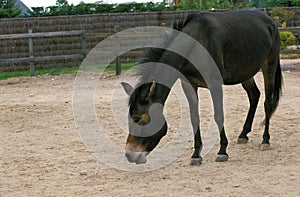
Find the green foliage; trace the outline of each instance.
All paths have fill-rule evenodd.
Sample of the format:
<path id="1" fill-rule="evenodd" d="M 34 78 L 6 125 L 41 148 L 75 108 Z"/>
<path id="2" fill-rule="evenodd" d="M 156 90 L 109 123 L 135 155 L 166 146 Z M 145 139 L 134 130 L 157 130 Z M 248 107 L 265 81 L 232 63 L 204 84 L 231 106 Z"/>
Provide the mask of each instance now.
<path id="1" fill-rule="evenodd" d="M 272 9 L 270 15 L 271 13 L 271 17 L 276 18 L 274 17 L 279 17 L 279 20 L 280 26 L 285 27 L 286 22 L 291 19 L 295 16 L 295 12 L 289 11 L 281 7 L 276 7 Z"/>
<path id="2" fill-rule="evenodd" d="M 41 75 L 52 75 L 69 74 L 76 74 L 77 70 L 78 72 L 78 67 L 52 67 L 54 68 L 49 68 L 39 69 L 35 71 L 35 74 L 36 76 Z M 30 71 L 28 70 L 26 71 L 16 71 L 10 72 L 8 71 L 0 72 L 0 80 L 4 80 L 9 78 L 18 77 L 26 77 L 30 76 Z"/>
<path id="3" fill-rule="evenodd" d="M 0 0 L 0 8 L 5 9 L 10 9 L 14 8 L 15 0 Z"/>
<path id="4" fill-rule="evenodd" d="M 108 13 L 112 10 L 113 10 L 115 5 L 113 4 L 96 4 L 98 5 L 94 5 L 94 8 L 97 10 L 94 12 L 99 13 Z"/>
<path id="5" fill-rule="evenodd" d="M 56 3 L 56 5 L 61 6 L 68 6 L 68 1 L 66 0 L 57 0 Z"/>
<path id="6" fill-rule="evenodd" d="M 230 0 L 203 0 L 203 2 L 200 6 L 199 1 L 185 1 L 178 7 L 166 5 L 163 2 L 159 3 L 148 2 L 146 3 L 137 3 L 115 4 L 87 4 L 82 2 L 75 6 L 74 5 L 70 5 L 64 0 L 58 0 L 55 6 L 45 7 L 47 8 L 41 7 L 33 7 L 32 9 L 33 11 L 29 14 L 32 16 L 43 16 L 66 15 L 77 15 L 103 13 L 113 13 L 136 12 L 142 12 L 165 11 L 183 10 L 194 9 L 209 9 L 213 8 L 218 9 L 222 9 L 227 8 L 231 6 Z"/>
<path id="7" fill-rule="evenodd" d="M 212 9 L 210 8 L 219 9 L 229 9 L 235 5 L 236 4 L 231 4 L 231 1 L 229 0 L 217 0 L 213 1 L 205 0 L 207 1 L 203 1 L 203 5 L 199 5 L 205 9 Z"/>
<path id="8" fill-rule="evenodd" d="M 179 5 L 178 10 L 192 10 L 194 9 L 199 10 L 203 10 L 222 9 L 227 9 L 232 10 L 249 8 L 253 7 L 254 3 L 253 2 L 252 4 L 253 0 L 183 0 L 185 1 L 182 0 Z"/>
<path id="9" fill-rule="evenodd" d="M 203 10 L 222 9 L 240 9 L 253 7 L 251 3 L 244 3 L 248 0 L 242 1 L 238 0 L 234 1 L 230 0 L 203 0 L 199 1 L 191 0 L 184 0 L 186 1 L 181 1 L 179 5 L 176 9 L 177 10 Z"/>
<path id="10" fill-rule="evenodd" d="M 177 8 L 173 5 L 168 5 L 164 3 L 165 1 L 158 3 L 149 2 L 147 3 L 136 3 L 114 4 L 97 4 L 80 2 L 78 5 L 69 5 L 67 0 L 57 0 L 56 5 L 44 8 L 45 7 L 36 7 L 32 8 L 31 16 L 44 16 L 67 15 L 80 15 L 87 14 L 108 13 L 141 12 L 163 11 L 186 10 L 201 10 L 222 9 L 241 9 L 250 8 L 254 6 L 259 7 L 263 5 L 279 4 L 276 2 L 290 1 L 298 3 L 299 0 L 182 0 Z"/>
<path id="11" fill-rule="evenodd" d="M 73 66 L 75 67 L 60 67 L 44 68 L 38 69 L 34 72 L 36 76 L 41 75 L 52 75 L 71 74 L 75 74 L 78 72 L 79 68 L 78 66 Z M 12 71 L 14 72 L 6 71 L 0 72 L 0 80 L 4 80 L 9 78 L 18 77 L 26 77 L 30 76 L 30 71 L 28 70 L 24 71 Z M 131 69 L 138 64 L 136 63 L 138 62 L 130 62 L 126 63 L 122 63 L 121 65 L 121 69 L 122 71 L 126 71 Z M 116 69 L 116 64 L 110 64 L 106 67 L 105 72 L 106 73 L 115 73 Z M 89 67 L 89 71 L 95 71 L 100 70 L 98 69 L 103 67 L 100 65 L 93 67 Z"/>
<path id="12" fill-rule="evenodd" d="M 287 46 L 295 44 L 296 39 L 294 35 L 293 34 L 293 33 L 287 31 L 285 32 L 280 32 L 281 46 L 282 49 L 286 48 Z"/>
<path id="13" fill-rule="evenodd" d="M 175 10 L 175 7 L 170 7 L 166 6 L 162 3 L 155 3 L 151 2 L 145 3 L 139 3 L 117 4 L 96 4 L 80 2 L 78 5 L 74 6 L 73 4 L 69 5 L 66 0 L 58 0 L 55 6 L 50 6 L 45 8 L 43 7 L 33 7 L 32 9 L 33 11 L 29 14 L 32 16 L 44 16 L 67 15 L 81 15 L 85 14 L 108 13 L 114 13 L 135 12 L 139 12 L 160 11 L 168 11 Z"/>
<path id="14" fill-rule="evenodd" d="M 300 1 L 298 0 L 267 0 L 267 5 L 270 7 L 287 7 L 296 6 L 300 6 Z"/>
<path id="15" fill-rule="evenodd" d="M 14 7 L 15 3 L 15 0 L 0 0 L 0 18 L 10 18 L 18 16 L 22 11 L 20 8 L 16 8 Z"/>
<path id="16" fill-rule="evenodd" d="M 29 13 L 30 16 L 44 16 L 45 12 L 46 12 L 44 7 L 32 7 L 32 12 Z"/>

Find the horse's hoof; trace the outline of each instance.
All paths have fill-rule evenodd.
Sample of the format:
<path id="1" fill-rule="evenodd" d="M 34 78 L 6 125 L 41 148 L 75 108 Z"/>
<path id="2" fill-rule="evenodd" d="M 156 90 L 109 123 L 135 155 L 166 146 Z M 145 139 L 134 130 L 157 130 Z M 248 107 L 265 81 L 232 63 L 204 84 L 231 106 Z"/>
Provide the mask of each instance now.
<path id="1" fill-rule="evenodd" d="M 202 157 L 198 158 L 191 158 L 190 163 L 190 165 L 200 165 L 202 162 Z"/>
<path id="2" fill-rule="evenodd" d="M 237 143 L 238 144 L 246 144 L 248 141 L 248 139 L 244 138 L 238 138 Z"/>
<path id="3" fill-rule="evenodd" d="M 262 143 L 260 149 L 263 151 L 271 149 L 270 148 L 270 144 L 264 143 L 263 145 Z"/>
<path id="4" fill-rule="evenodd" d="M 218 154 L 216 157 L 215 162 L 223 162 L 228 160 L 228 155 L 222 155 L 224 154 L 220 155 Z"/>

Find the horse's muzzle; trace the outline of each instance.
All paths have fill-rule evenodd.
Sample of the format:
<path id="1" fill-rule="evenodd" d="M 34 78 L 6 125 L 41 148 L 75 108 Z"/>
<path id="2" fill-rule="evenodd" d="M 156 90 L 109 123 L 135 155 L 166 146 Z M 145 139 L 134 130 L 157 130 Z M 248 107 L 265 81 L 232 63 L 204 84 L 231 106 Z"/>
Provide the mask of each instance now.
<path id="1" fill-rule="evenodd" d="M 140 152 L 126 151 L 125 156 L 130 163 L 141 164 L 143 164 L 147 162 L 146 157 L 149 154 L 146 152 Z"/>

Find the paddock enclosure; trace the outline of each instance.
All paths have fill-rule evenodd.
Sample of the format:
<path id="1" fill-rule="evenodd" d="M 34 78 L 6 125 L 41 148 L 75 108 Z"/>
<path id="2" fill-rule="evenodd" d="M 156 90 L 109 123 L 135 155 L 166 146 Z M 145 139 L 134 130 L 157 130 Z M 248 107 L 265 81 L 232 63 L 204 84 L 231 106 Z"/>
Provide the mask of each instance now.
<path id="1" fill-rule="evenodd" d="M 169 27 L 173 21 L 184 18 L 189 14 L 199 12 L 196 10 L 190 10 L 188 11 L 156 12 L 118 13 L 110 14 L 99 14 L 64 16 L 40 17 L 10 18 L 1 19 L 0 22 L 1 27 L 6 27 L 0 29 L 0 45 L 2 46 L 0 56 L 0 71 L 29 70 L 29 67 L 34 61 L 35 69 L 55 67 L 79 66 L 82 60 L 82 56 L 86 54 L 104 39 L 118 32 L 131 28 L 149 26 L 164 26 Z M 300 8 L 297 7 L 285 9 L 295 12 L 295 17 L 287 22 L 287 27 L 296 28 L 300 26 Z M 133 53 L 131 54 L 125 54 L 121 57 L 123 62 L 128 59 L 136 60 L 140 57 L 140 53 L 137 54 Z M 284 31 L 292 31 L 289 28 Z M 269 9 L 263 11 L 269 12 Z M 221 12 L 226 10 L 217 10 Z M 299 28 L 295 30 L 299 32 Z"/>
<path id="2" fill-rule="evenodd" d="M 247 96 L 241 85 L 225 87 L 225 126 L 229 140 L 228 153 L 230 157 L 228 161 L 223 163 L 217 163 L 213 161 L 218 147 L 218 142 L 204 158 L 202 164 L 198 166 L 190 166 L 189 161 L 193 148 L 193 139 L 192 132 L 188 131 L 191 137 L 186 143 L 186 148 L 181 156 L 168 165 L 150 172 L 133 173 L 115 169 L 97 160 L 86 148 L 76 129 L 74 121 L 72 105 L 73 83 L 76 75 L 43 76 L 8 79 L 0 82 L 0 133 L 1 137 L 0 150 L 1 155 L 0 166 L 0 196 L 160 196 L 164 195 L 177 196 L 299 196 L 300 174 L 300 86 L 300 72 L 283 71 L 284 82 L 283 94 L 277 110 L 271 120 L 270 132 L 271 136 L 271 149 L 266 151 L 260 151 L 263 129 L 260 125 L 264 118 L 263 103 L 264 96 L 262 74 L 258 73 L 256 77 L 257 84 L 262 94 L 254 121 L 253 130 L 249 135 L 250 141 L 246 144 L 236 144 L 237 137 L 242 128 L 248 108 L 248 101 Z M 109 92 L 113 87 L 123 91 L 121 87 L 116 85 L 121 76 L 107 74 L 99 79 L 95 96 L 97 117 L 105 122 L 106 133 L 114 139 L 115 143 L 123 148 L 125 144 L 127 133 L 123 132 L 114 121 L 110 105 L 111 101 Z M 167 101 L 166 108 L 169 127 L 168 135 L 161 141 L 161 146 L 171 141 L 176 133 L 180 116 L 176 97 L 172 93 Z M 200 111 L 202 132 L 207 128 L 211 117 L 211 103 L 208 91 L 200 89 L 198 93 L 200 98 Z M 133 80 L 131 76 L 126 76 L 129 81 Z"/>

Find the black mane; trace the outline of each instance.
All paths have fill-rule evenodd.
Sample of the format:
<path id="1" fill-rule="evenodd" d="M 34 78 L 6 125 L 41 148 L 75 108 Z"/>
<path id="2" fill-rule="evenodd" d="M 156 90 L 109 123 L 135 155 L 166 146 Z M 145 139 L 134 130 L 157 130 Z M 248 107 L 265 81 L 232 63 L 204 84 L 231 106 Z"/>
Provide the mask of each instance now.
<path id="1" fill-rule="evenodd" d="M 159 42 L 161 46 L 164 46 L 164 48 L 150 47 L 144 49 L 144 54 L 140 61 L 139 60 L 139 64 L 141 64 L 149 62 L 161 62 L 162 59 L 167 47 L 170 45 L 175 38 L 177 34 L 174 32 L 164 31 L 157 40 L 157 42 Z M 146 84 L 143 85 L 143 83 L 146 81 L 142 79 L 148 78 L 148 76 L 152 74 L 153 69 L 150 65 L 148 66 L 143 66 L 137 69 L 136 71 L 136 75 L 140 77 L 138 84 L 137 83 L 136 88 L 140 87 L 142 84 L 141 91 L 142 90 L 146 90 L 145 86 Z M 192 20 L 195 15 L 196 14 L 189 14 L 186 18 L 177 20 L 172 23 L 171 28 L 178 31 L 182 31 L 185 26 Z M 130 105 L 137 99 L 135 98 L 139 96 L 139 92 L 136 89 L 132 94 L 129 99 L 129 105 Z"/>
<path id="2" fill-rule="evenodd" d="M 159 62 L 159 61 L 163 54 L 166 50 L 161 48 L 155 48 L 151 47 L 149 48 L 145 48 L 143 57 L 139 63 L 154 62 Z M 182 31 L 185 26 L 192 20 L 195 15 L 196 14 L 190 14 L 184 19 L 179 19 L 175 21 L 172 23 L 171 28 L 178 31 Z M 166 49 L 172 41 L 173 41 L 176 36 L 177 35 L 171 32 L 163 32 L 156 42 L 158 42 L 162 43 L 162 46 L 165 46 Z"/>

